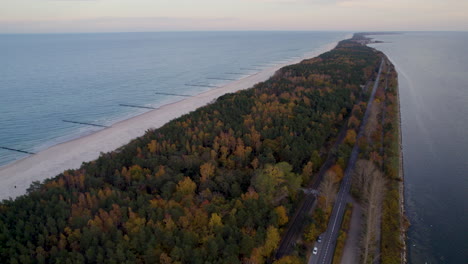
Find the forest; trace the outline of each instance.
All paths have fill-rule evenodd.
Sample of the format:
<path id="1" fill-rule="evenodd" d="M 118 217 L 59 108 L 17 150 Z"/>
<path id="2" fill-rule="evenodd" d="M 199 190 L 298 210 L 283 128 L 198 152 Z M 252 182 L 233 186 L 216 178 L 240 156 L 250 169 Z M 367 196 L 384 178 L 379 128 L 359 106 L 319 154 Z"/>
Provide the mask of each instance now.
<path id="1" fill-rule="evenodd" d="M 370 114 L 367 124 L 363 129 L 364 135 L 358 141 L 360 148 L 360 158 L 357 162 L 353 177 L 351 193 L 363 209 L 362 231 L 360 244 L 361 254 L 361 263 L 374 263 L 376 259 L 381 263 L 387 264 L 404 262 L 403 252 L 405 251 L 404 234 L 408 226 L 408 222 L 406 218 L 402 207 L 403 189 L 403 176 L 400 170 L 402 165 L 400 143 L 399 99 L 398 92 L 397 73 L 394 66 L 386 59 L 382 71 L 382 75 L 377 87 L 375 98 L 370 109 Z"/>
<path id="2" fill-rule="evenodd" d="M 249 89 L 225 95 L 208 105 L 174 120 L 158 129 L 147 131 L 145 135 L 110 153 L 104 153 L 96 160 L 82 165 L 80 169 L 67 171 L 41 183 L 33 183 L 26 194 L 14 200 L 5 200 L 0 203 L 0 259 L 6 263 L 264 263 L 271 260 L 291 215 L 303 194 L 300 188 L 307 186 L 324 161 L 341 128 L 346 125 L 364 94 L 362 87 L 379 66 L 382 54 L 356 42 L 344 40 L 334 49 L 315 58 L 282 68 L 268 80 Z M 344 171 L 345 161 L 335 165 Z M 290 263 L 285 259 L 277 263 Z"/>

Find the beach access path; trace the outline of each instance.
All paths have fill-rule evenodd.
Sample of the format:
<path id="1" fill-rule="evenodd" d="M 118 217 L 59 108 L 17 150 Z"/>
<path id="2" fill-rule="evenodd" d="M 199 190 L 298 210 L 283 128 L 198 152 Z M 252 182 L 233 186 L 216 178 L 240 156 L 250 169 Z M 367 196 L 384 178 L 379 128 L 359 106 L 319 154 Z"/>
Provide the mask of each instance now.
<path id="1" fill-rule="evenodd" d="M 299 58 L 273 66 L 246 77 L 229 83 L 225 85 L 191 97 L 187 97 L 180 101 L 160 107 L 129 119 L 116 123 L 95 133 L 70 141 L 53 146 L 38 153 L 4 166 L 0 167 L 0 200 L 17 197 L 24 194 L 32 182 L 54 177 L 66 170 L 79 168 L 83 162 L 87 162 L 97 159 L 100 154 L 112 151 L 128 143 L 133 139 L 142 136 L 149 129 L 155 129 L 160 127 L 172 120 L 208 104 L 212 102 L 222 95 L 253 87 L 257 83 L 267 80 L 279 69 L 288 65 L 298 63 L 304 59 L 315 57 L 334 48 L 338 42 L 333 42 L 306 54 Z"/>

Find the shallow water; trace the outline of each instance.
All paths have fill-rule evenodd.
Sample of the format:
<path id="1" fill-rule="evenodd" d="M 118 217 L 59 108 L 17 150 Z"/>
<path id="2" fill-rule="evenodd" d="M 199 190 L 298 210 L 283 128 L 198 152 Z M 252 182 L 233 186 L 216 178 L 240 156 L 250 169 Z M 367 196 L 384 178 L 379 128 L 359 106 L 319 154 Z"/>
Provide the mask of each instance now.
<path id="1" fill-rule="evenodd" d="M 468 263 L 468 136 L 468 32 L 415 32 L 396 35 L 374 36 L 376 40 L 382 40 L 388 43 L 370 45 L 386 53 L 397 68 L 399 76 L 401 108 L 404 163 L 406 207 L 411 226 L 408 233 L 408 250 L 410 263 Z"/>
<path id="2" fill-rule="evenodd" d="M 219 86 L 230 81 L 221 79 L 238 79 L 284 61 L 297 57 L 344 38 L 347 34 L 343 32 L 168 32 L 164 33 L 64 34 L 16 35 L 0 35 L 0 125 L 0 146 L 36 152 L 51 146 L 98 130 L 103 128 L 62 122 L 68 120 L 111 126 L 115 122 L 149 111 L 145 109 L 118 106 L 122 104 L 156 107 L 179 100 L 184 97 L 155 94 L 159 92 L 194 95 L 215 88 L 185 85 L 189 84 Z M 0 166 L 26 156 L 21 153 L 0 149 Z"/>

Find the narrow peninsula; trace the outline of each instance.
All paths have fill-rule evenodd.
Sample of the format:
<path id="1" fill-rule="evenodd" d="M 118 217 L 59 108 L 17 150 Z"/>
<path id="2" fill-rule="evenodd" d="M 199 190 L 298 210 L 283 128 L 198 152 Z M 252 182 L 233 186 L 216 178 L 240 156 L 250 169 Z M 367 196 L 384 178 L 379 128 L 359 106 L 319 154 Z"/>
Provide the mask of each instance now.
<path id="1" fill-rule="evenodd" d="M 248 89 L 224 95 L 211 103 L 146 133 L 114 151 L 102 154 L 98 159 L 83 164 L 79 169 L 66 171 L 41 183 L 32 183 L 26 195 L 0 202 L 0 259 L 6 263 L 280 263 L 371 263 L 376 259 L 385 264 L 405 262 L 404 236 L 406 225 L 403 202 L 397 74 L 393 65 L 383 53 L 366 46 L 369 40 L 362 34 L 355 34 L 353 38 L 342 41 L 332 50 L 314 58 L 281 68 L 271 78 Z"/>

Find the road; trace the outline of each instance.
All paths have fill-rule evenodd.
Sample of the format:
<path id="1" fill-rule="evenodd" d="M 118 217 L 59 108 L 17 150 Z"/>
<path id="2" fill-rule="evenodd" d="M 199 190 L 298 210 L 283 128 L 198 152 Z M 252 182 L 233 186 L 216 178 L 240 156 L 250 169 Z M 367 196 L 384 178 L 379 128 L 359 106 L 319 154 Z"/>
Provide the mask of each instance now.
<path id="1" fill-rule="evenodd" d="M 306 193 L 299 205 L 288 226 L 287 231 L 285 235 L 282 239 L 279 246 L 275 256 L 277 260 L 284 256 L 289 254 L 291 252 L 295 242 L 302 233 L 305 218 L 311 211 L 315 202 L 316 198 L 315 194 Z M 317 190 L 323 176 L 327 170 L 331 167 L 332 163 L 332 158 L 328 157 L 326 161 L 322 166 L 316 178 L 312 184 L 307 187 L 310 189 Z M 337 142 L 341 142 L 344 137 L 345 133 L 344 132 L 344 136 L 340 135 Z"/>
<path id="2" fill-rule="evenodd" d="M 311 254 L 308 263 L 311 264 L 327 264 L 332 263 L 335 246 L 341 224 L 346 206 L 347 198 L 351 184 L 351 176 L 359 154 L 358 139 L 356 142 L 352 150 L 344 176 L 339 189 L 326 232 L 322 236 L 322 243 L 316 243 L 318 250 L 318 254 L 316 255 Z M 379 82 L 382 69 L 384 63 L 384 59 L 382 59 L 377 77 L 376 78 L 367 106 L 360 128 L 357 139 L 363 135 L 372 105 Z"/>
<path id="3" fill-rule="evenodd" d="M 302 233 L 304 226 L 305 221 L 304 220 L 307 215 L 309 215 L 314 205 L 316 198 L 314 194 L 307 193 L 300 202 L 298 208 L 295 213 L 291 218 L 291 220 L 287 228 L 286 234 L 285 234 L 280 242 L 278 249 L 275 255 L 275 258 L 278 259 L 289 254 L 292 250 L 295 242 Z M 320 169 L 315 179 L 306 187 L 309 189 L 317 190 L 323 176 L 328 169 L 333 165 L 333 153 L 339 146 L 343 140 L 346 135 L 347 130 L 347 126 L 343 126 L 334 144 L 331 148 L 328 155 L 326 160 Z"/>

